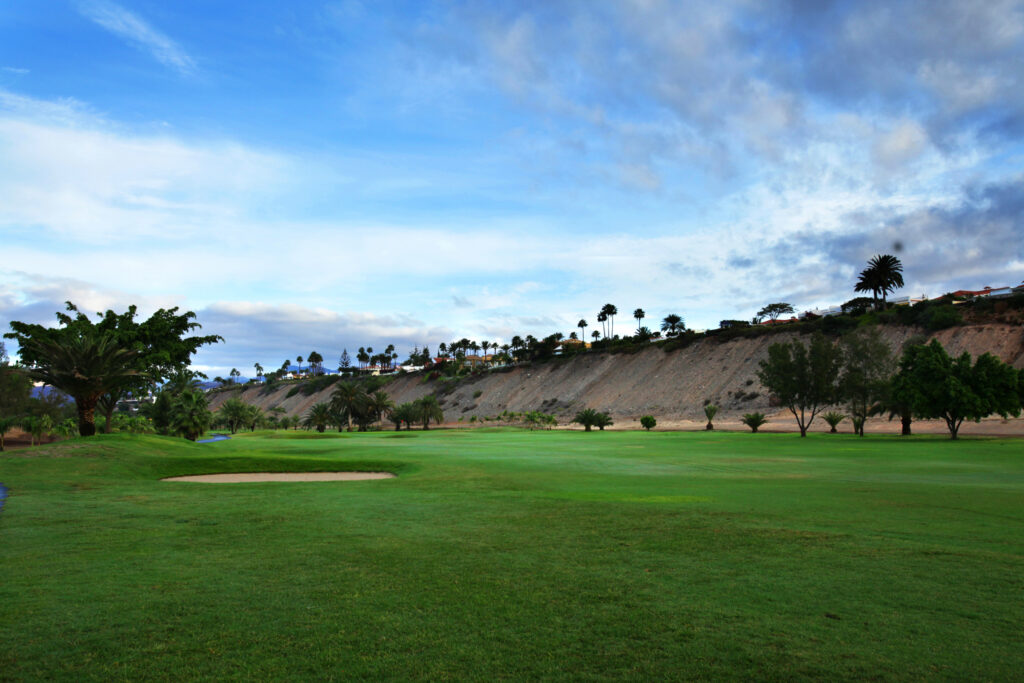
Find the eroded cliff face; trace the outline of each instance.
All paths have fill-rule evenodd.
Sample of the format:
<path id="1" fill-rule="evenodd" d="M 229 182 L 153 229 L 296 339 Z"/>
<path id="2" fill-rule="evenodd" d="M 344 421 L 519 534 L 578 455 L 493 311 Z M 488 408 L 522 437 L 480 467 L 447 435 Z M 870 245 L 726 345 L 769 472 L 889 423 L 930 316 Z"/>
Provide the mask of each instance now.
<path id="1" fill-rule="evenodd" d="M 771 344 L 792 339 L 794 335 L 784 333 L 752 339 L 738 339 L 730 341 L 703 340 L 686 348 L 666 353 L 656 345 L 634 354 L 589 354 L 467 378 L 449 390 L 441 382 L 425 382 L 421 374 L 398 376 L 383 388 L 397 405 L 433 393 L 438 396 L 448 422 L 496 415 L 505 410 L 518 412 L 538 409 L 568 419 L 580 409 L 589 407 L 610 413 L 613 417 L 632 420 L 646 413 L 662 419 L 700 420 L 706 400 L 720 406 L 722 420 L 752 411 L 773 412 L 767 394 L 755 375 Z M 989 352 L 1020 369 L 1024 367 L 1024 326 L 991 324 L 951 328 L 929 336 L 915 328 L 883 327 L 881 331 L 897 355 L 906 341 L 936 337 L 953 356 L 967 351 L 974 356 Z M 287 396 L 294 383 L 266 393 L 257 386 L 242 392 L 215 393 L 211 398 L 211 408 L 216 409 L 228 397 L 237 396 L 266 410 L 279 405 L 290 415 L 302 415 L 316 402 L 329 400 L 331 388 L 309 396 Z"/>

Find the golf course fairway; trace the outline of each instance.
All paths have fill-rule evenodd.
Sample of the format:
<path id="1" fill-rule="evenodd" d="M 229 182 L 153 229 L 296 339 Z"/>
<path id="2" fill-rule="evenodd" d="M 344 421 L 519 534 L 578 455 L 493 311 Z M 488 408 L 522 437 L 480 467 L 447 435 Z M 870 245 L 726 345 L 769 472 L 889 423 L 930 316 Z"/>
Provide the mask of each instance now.
<path id="1" fill-rule="evenodd" d="M 114 434 L 0 453 L 0 483 L 9 489 L 0 519 L 0 680 L 222 679 L 565 680 L 1015 679 L 1024 663 L 1024 440 L 777 434 L 480 430 L 363 433 L 258 432 L 204 445 L 163 437 Z M 307 472 L 389 472 L 396 478 L 363 481 L 202 484 L 161 479 L 198 473 Z"/>

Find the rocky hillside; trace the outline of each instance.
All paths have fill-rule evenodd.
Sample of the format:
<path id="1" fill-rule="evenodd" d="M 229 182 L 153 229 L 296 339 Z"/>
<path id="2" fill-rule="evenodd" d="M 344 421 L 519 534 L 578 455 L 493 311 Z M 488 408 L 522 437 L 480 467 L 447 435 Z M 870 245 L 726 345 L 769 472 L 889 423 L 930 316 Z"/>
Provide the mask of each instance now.
<path id="1" fill-rule="evenodd" d="M 515 411 L 542 410 L 567 420 L 585 406 L 607 412 L 617 419 L 632 420 L 643 414 L 653 414 L 660 420 L 699 420 L 703 414 L 703 406 L 707 400 L 720 406 L 722 420 L 752 411 L 771 412 L 778 410 L 769 406 L 767 394 L 755 376 L 759 362 L 766 357 L 769 345 L 793 338 L 786 333 L 726 341 L 706 339 L 683 349 L 667 352 L 655 345 L 633 354 L 594 353 L 491 373 L 450 384 L 439 381 L 426 382 L 421 374 L 396 377 L 384 388 L 396 403 L 408 402 L 429 393 L 437 394 L 449 422 L 496 415 L 505 410 Z M 989 324 L 950 328 L 933 334 L 953 356 L 967 351 L 975 356 L 989 351 L 1018 368 L 1024 368 L 1024 327 L 1019 325 Z M 303 414 L 315 403 L 329 399 L 331 388 L 309 395 L 294 390 L 294 382 L 269 391 L 255 386 L 239 391 L 213 393 L 211 403 L 214 409 L 232 395 L 267 409 L 280 405 L 290 415 Z M 911 337 L 924 338 L 920 329 L 888 326 L 881 329 L 896 352 Z"/>

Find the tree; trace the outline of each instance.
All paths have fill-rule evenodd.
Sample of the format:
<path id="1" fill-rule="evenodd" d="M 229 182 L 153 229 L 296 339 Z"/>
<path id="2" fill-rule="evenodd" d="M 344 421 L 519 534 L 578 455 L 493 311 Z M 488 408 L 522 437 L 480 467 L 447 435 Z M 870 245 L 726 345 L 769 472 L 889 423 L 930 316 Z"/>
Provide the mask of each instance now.
<path id="1" fill-rule="evenodd" d="M 838 396 L 838 379 L 841 367 L 841 350 L 818 332 L 812 338 L 808 348 L 799 341 L 773 344 L 768 351 L 768 359 L 760 362 L 760 369 L 757 374 L 761 382 L 780 402 L 788 407 L 796 419 L 802 437 L 806 437 L 807 430 L 819 412 L 826 406 L 834 404 Z"/>
<path id="2" fill-rule="evenodd" d="M 757 312 L 757 316 L 760 320 L 767 316 L 771 321 L 775 321 L 783 314 L 794 314 L 794 309 L 791 304 L 782 302 L 768 304 Z"/>
<path id="3" fill-rule="evenodd" d="M 100 398 L 114 387 L 120 386 L 127 378 L 137 377 L 140 373 L 133 367 L 139 353 L 121 347 L 113 333 L 97 331 L 93 326 L 72 325 L 47 330 L 48 334 L 36 334 L 31 331 L 18 334 L 21 357 L 30 364 L 29 376 L 64 392 L 75 400 L 81 437 L 95 435 L 95 411 Z M 11 323 L 12 327 L 23 323 Z"/>
<path id="4" fill-rule="evenodd" d="M 264 368 L 257 361 L 254 365 L 257 377 L 263 377 L 264 372 Z"/>
<path id="5" fill-rule="evenodd" d="M 220 420 L 229 430 L 233 434 L 237 433 L 238 429 L 246 424 L 248 416 L 248 405 L 238 398 L 230 398 L 221 405 L 218 416 Z"/>
<path id="6" fill-rule="evenodd" d="M 211 421 L 211 414 L 209 410 L 206 397 L 202 392 L 187 389 L 177 396 L 172 404 L 171 419 L 171 424 L 174 431 L 190 441 L 194 441 L 208 429 Z"/>
<path id="7" fill-rule="evenodd" d="M 378 421 L 382 422 L 387 413 L 393 409 L 395 405 L 386 392 L 379 390 L 369 396 L 368 407 Z"/>
<path id="8" fill-rule="evenodd" d="M 858 330 L 844 337 L 841 343 L 843 354 L 843 368 L 840 380 L 840 391 L 847 404 L 857 434 L 864 436 L 864 423 L 875 405 L 881 400 L 886 392 L 889 380 L 895 369 L 895 363 L 888 345 L 876 328 Z"/>
<path id="9" fill-rule="evenodd" d="M 638 331 L 641 326 L 642 319 L 646 317 L 646 315 L 642 308 L 636 308 L 633 313 L 633 317 L 637 320 L 638 326 Z"/>
<path id="10" fill-rule="evenodd" d="M 653 416 L 649 415 L 645 415 L 640 418 L 640 423 L 643 428 L 649 431 L 657 424 L 656 420 Z"/>
<path id="11" fill-rule="evenodd" d="M 202 346 L 224 341 L 219 335 L 191 335 L 202 326 L 194 321 L 196 314 L 190 311 L 180 313 L 178 308 L 160 309 L 143 322 L 137 322 L 137 307 L 131 306 L 121 314 L 110 310 L 98 315 L 100 319 L 94 323 L 71 302 L 66 302 L 66 313 L 57 312 L 60 328 L 50 328 L 18 322 L 11 322 L 12 333 L 7 333 L 5 337 L 17 339 L 23 348 L 21 355 L 24 363 L 31 364 L 33 360 L 31 350 L 25 351 L 23 342 L 31 338 L 59 341 L 69 335 L 84 334 L 93 330 L 111 335 L 116 345 L 135 353 L 131 367 L 136 373 L 110 382 L 105 393 L 97 403 L 102 406 L 109 426 L 116 405 L 130 394 L 141 394 L 175 373 L 188 367 L 192 356 Z M 80 332 L 68 332 L 74 328 Z"/>
<path id="12" fill-rule="evenodd" d="M 7 432 L 11 431 L 14 427 L 18 425 L 18 420 L 13 417 L 7 417 L 0 415 L 0 452 L 4 451 L 4 438 Z"/>
<path id="13" fill-rule="evenodd" d="M 593 331 L 591 335 L 593 340 L 596 341 L 600 338 L 601 334 L 596 330 L 594 331 Z"/>
<path id="14" fill-rule="evenodd" d="M 306 359 L 309 364 L 311 373 L 314 377 L 323 374 L 323 367 L 322 369 L 323 357 L 317 352 L 313 350 Z"/>
<path id="15" fill-rule="evenodd" d="M 759 412 L 743 414 L 741 422 L 751 428 L 752 433 L 757 433 L 759 428 L 760 427 L 767 422 L 764 414 Z"/>
<path id="16" fill-rule="evenodd" d="M 14 417 L 22 412 L 31 395 L 32 381 L 22 369 L 7 364 L 7 357 L 2 343 L 0 343 L 0 418 L 7 417 Z"/>
<path id="17" fill-rule="evenodd" d="M 366 411 L 366 407 L 369 402 L 369 398 L 365 390 L 361 385 L 354 382 L 339 382 L 332 393 L 331 405 L 340 418 L 346 420 L 349 432 L 351 431 L 353 418 L 359 419 Z"/>
<path id="18" fill-rule="evenodd" d="M 901 262 L 897 257 L 886 254 L 873 256 L 868 263 L 868 267 L 861 272 L 854 288 L 854 292 L 871 292 L 876 309 L 879 295 L 881 295 L 883 307 L 886 303 L 886 294 L 904 285 L 902 274 L 903 267 Z"/>
<path id="19" fill-rule="evenodd" d="M 956 358 L 951 358 L 936 339 L 926 346 L 913 346 L 907 349 L 900 363 L 900 370 L 893 384 L 896 398 L 909 404 L 917 418 L 942 418 L 946 423 L 951 439 L 957 439 L 959 429 L 965 419 L 977 421 L 994 413 L 1004 417 L 1019 415 L 1021 407 L 1019 372 L 989 353 L 982 354 L 972 365 L 971 355 L 966 352 Z"/>
<path id="20" fill-rule="evenodd" d="M 614 317 L 618 312 L 616 306 L 609 303 L 603 306 L 601 310 L 601 314 L 608 323 L 608 331 L 606 335 L 608 337 L 614 337 Z"/>
<path id="21" fill-rule="evenodd" d="M 611 416 L 607 413 L 601 412 L 597 412 L 597 418 L 594 424 L 602 431 L 608 426 L 612 426 L 613 422 Z"/>
<path id="22" fill-rule="evenodd" d="M 302 426 L 308 428 L 316 429 L 319 433 L 323 434 L 334 419 L 330 404 L 325 401 L 313 405 L 306 414 L 306 419 L 302 421 Z"/>
<path id="23" fill-rule="evenodd" d="M 580 339 L 585 339 L 585 330 L 588 325 L 587 321 L 584 319 L 580 319 L 576 325 L 580 330 Z"/>
<path id="24" fill-rule="evenodd" d="M 299 368 L 298 372 L 299 372 L 300 376 L 302 372 L 302 366 L 303 360 L 304 360 L 302 356 L 297 356 L 296 361 Z"/>
<path id="25" fill-rule="evenodd" d="M 685 327 L 683 318 L 677 314 L 668 314 L 662 321 L 661 330 L 666 333 L 666 336 L 676 336 L 684 331 Z"/>
<path id="26" fill-rule="evenodd" d="M 428 430 L 431 420 L 437 424 L 441 424 L 444 418 L 442 410 L 436 397 L 429 395 L 416 400 L 414 403 L 416 410 L 416 417 L 417 421 L 421 422 L 424 430 Z"/>
<path id="27" fill-rule="evenodd" d="M 229 374 L 231 378 L 232 383 L 237 383 L 237 379 L 242 374 L 236 368 L 232 368 Z"/>
<path id="28" fill-rule="evenodd" d="M 709 404 L 704 407 L 704 412 L 706 417 L 708 421 L 706 425 L 705 429 L 709 431 L 714 429 L 713 422 L 714 417 L 719 411 L 719 407 L 713 404 Z"/>
<path id="29" fill-rule="evenodd" d="M 573 419 L 573 422 L 581 424 L 587 432 L 591 431 L 592 427 L 596 425 L 598 420 L 598 413 L 595 409 L 587 408 L 577 413 Z"/>
<path id="30" fill-rule="evenodd" d="M 348 353 L 346 347 L 343 351 L 339 359 L 339 371 L 344 371 L 351 367 L 351 359 Z"/>

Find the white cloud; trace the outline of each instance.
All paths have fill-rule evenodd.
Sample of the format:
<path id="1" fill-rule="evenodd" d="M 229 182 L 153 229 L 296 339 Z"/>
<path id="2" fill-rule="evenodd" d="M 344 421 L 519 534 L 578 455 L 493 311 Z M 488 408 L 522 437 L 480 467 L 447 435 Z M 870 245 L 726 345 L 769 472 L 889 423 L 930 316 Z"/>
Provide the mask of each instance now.
<path id="1" fill-rule="evenodd" d="M 114 3 L 106 0 L 88 0 L 79 4 L 79 9 L 82 14 L 99 25 L 138 47 L 147 51 L 158 61 L 184 75 L 189 75 L 196 70 L 195 60 L 190 56 L 174 41 L 151 26 L 138 16 Z"/>

